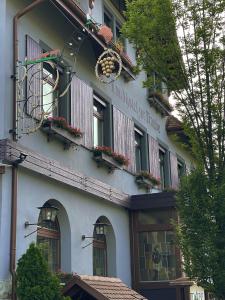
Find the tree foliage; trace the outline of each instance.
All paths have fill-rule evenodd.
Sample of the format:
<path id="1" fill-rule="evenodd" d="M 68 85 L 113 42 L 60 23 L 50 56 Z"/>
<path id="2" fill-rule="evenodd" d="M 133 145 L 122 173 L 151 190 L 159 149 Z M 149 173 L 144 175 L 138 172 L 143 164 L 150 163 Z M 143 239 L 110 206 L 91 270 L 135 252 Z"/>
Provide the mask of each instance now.
<path id="1" fill-rule="evenodd" d="M 177 196 L 177 205 L 181 222 L 177 227 L 177 231 L 180 247 L 184 257 L 184 264 L 185 270 L 189 277 L 197 281 L 202 287 L 216 295 L 220 299 L 225 299 L 225 212 L 225 203 L 224 199 L 225 191 L 225 181 L 219 185 L 211 183 L 205 172 L 197 169 L 191 175 L 187 176 L 182 179 L 182 187 Z"/>
<path id="2" fill-rule="evenodd" d="M 69 300 L 70 298 L 63 297 L 61 294 L 59 282 L 56 276 L 53 275 L 49 272 L 47 264 L 42 255 L 40 249 L 33 244 L 31 244 L 29 248 L 25 254 L 20 258 L 18 262 L 17 273 L 17 294 L 20 300 Z"/>
<path id="3" fill-rule="evenodd" d="M 127 0 L 127 19 L 123 28 L 124 35 L 135 45 L 138 55 L 138 67 L 150 75 L 153 71 L 157 71 L 158 76 L 166 82 L 176 102 L 176 107 L 184 124 L 184 128 L 192 144 L 192 150 L 195 158 L 196 170 L 183 180 L 178 196 L 178 208 L 181 222 L 178 232 L 179 241 L 185 260 L 185 270 L 188 275 L 193 278 L 208 290 L 214 292 L 220 299 L 225 299 L 225 264 L 224 260 L 225 238 L 225 206 L 224 202 L 225 186 L 225 61 L 225 0 Z M 144 84 L 151 89 L 153 83 L 150 78 Z"/>
<path id="4" fill-rule="evenodd" d="M 134 0 L 127 2 L 127 20 L 124 25 L 123 32 L 136 47 L 138 55 L 138 65 L 144 69 L 149 76 L 155 70 L 161 78 L 165 80 L 177 103 L 177 109 L 185 124 L 186 130 L 192 141 L 194 153 L 198 161 L 205 169 L 209 176 L 221 175 L 225 166 L 224 148 L 225 130 L 224 115 L 225 89 L 224 78 L 225 74 L 224 70 L 225 56 L 224 18 L 225 0 L 195 0 L 191 1 L 169 0 Z M 151 88 L 152 82 L 150 78 L 144 83 Z"/>

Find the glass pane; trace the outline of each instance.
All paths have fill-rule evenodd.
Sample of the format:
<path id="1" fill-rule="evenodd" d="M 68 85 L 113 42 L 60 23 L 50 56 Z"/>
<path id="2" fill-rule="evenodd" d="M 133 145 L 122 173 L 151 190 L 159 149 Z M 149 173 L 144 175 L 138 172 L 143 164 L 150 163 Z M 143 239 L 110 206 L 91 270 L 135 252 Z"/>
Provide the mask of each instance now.
<path id="1" fill-rule="evenodd" d="M 43 83 L 43 108 L 44 112 L 48 113 L 49 114 L 45 117 L 52 117 L 53 113 L 53 109 L 54 93 L 51 93 L 52 89 L 52 85 L 48 83 L 44 82 Z"/>
<path id="2" fill-rule="evenodd" d="M 99 145 L 98 136 L 98 119 L 95 115 L 93 118 L 93 129 L 94 143 L 94 147 L 98 146 Z"/>
<path id="3" fill-rule="evenodd" d="M 141 148 L 142 140 L 142 135 L 138 134 L 135 130 L 135 152 L 136 168 L 136 172 L 141 171 L 142 169 L 142 146 Z"/>
<path id="4" fill-rule="evenodd" d="M 93 275 L 102 276 L 106 276 L 106 249 L 102 248 L 93 247 Z"/>
<path id="5" fill-rule="evenodd" d="M 159 151 L 159 157 L 160 169 L 160 173 L 161 187 L 164 188 L 165 188 L 165 153 L 161 151 Z"/>
<path id="6" fill-rule="evenodd" d="M 112 33 L 114 31 L 113 28 L 113 22 L 112 18 L 109 13 L 104 13 L 104 24 L 108 26 L 110 29 L 111 27 Z"/>
<path id="7" fill-rule="evenodd" d="M 137 147 L 136 146 L 135 152 L 136 166 L 136 172 L 138 172 L 142 170 L 141 157 L 141 149 Z"/>
<path id="8" fill-rule="evenodd" d="M 93 129 L 94 143 L 94 147 L 98 146 L 102 146 L 103 144 L 103 121 L 98 118 L 99 117 L 93 116 Z"/>
<path id="9" fill-rule="evenodd" d="M 140 279 L 142 281 L 151 281 L 170 280 L 176 278 L 176 269 L 177 271 L 176 260 L 175 248 L 174 239 L 174 233 L 171 231 L 161 231 L 157 232 L 143 232 L 139 233 L 139 257 Z"/>
<path id="10" fill-rule="evenodd" d="M 48 267 L 51 272 L 54 272 L 58 271 L 59 267 L 59 240 L 57 239 L 53 239 L 45 237 L 39 236 L 37 236 L 37 244 L 40 246 L 42 253 L 48 264 Z"/>
<path id="11" fill-rule="evenodd" d="M 153 210 L 149 211 L 140 211 L 138 214 L 138 222 L 145 225 L 146 224 L 171 224 L 171 219 L 174 219 L 175 217 L 175 211 L 173 210 Z"/>

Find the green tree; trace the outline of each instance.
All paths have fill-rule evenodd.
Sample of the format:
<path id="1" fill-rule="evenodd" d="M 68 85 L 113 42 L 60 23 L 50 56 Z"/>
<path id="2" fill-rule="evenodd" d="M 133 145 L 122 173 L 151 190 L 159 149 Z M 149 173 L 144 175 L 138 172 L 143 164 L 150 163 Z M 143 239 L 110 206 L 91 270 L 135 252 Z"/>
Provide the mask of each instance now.
<path id="1" fill-rule="evenodd" d="M 39 248 L 35 244 L 31 244 L 29 248 L 25 254 L 19 259 L 17 269 L 16 275 L 17 281 L 17 294 L 20 300 L 69 300 L 70 298 L 63 297 L 61 294 L 59 282 L 56 276 L 55 276 L 49 272 L 47 264 L 43 257 Z"/>
<path id="2" fill-rule="evenodd" d="M 184 256 L 186 273 L 209 291 L 213 292 L 218 298 L 225 299 L 225 251 L 225 241 L 223 236 L 225 232 L 225 208 L 224 204 L 225 166 L 225 123 L 224 119 L 225 105 L 225 7 L 225 0 L 133 0 L 127 2 L 127 18 L 122 31 L 136 47 L 138 55 L 138 68 L 144 70 L 150 77 L 143 83 L 151 89 L 153 83 L 150 75 L 153 71 L 157 71 L 158 77 L 166 81 L 172 95 L 176 101 L 176 107 L 184 124 L 184 128 L 191 141 L 193 154 L 196 165 L 196 170 L 182 181 L 181 188 L 178 194 L 178 209 L 182 223 L 178 229 L 178 239 Z"/>

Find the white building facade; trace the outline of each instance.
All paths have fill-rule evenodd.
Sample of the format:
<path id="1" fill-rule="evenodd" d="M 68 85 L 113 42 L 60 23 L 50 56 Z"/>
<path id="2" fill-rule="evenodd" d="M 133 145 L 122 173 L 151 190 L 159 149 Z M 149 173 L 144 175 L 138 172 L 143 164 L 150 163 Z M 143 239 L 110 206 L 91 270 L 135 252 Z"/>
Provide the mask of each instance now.
<path id="1" fill-rule="evenodd" d="M 162 104 L 157 99 L 151 102 L 149 98 L 149 91 L 141 86 L 146 74 L 133 75 L 132 67 L 135 63 L 135 51 L 128 41 L 124 41 L 124 53 L 120 54 L 122 58 L 122 72 L 118 79 L 109 84 L 103 83 L 96 78 L 95 67 L 97 59 L 107 46 L 94 28 L 106 23 L 111 28 L 115 39 L 119 38 L 119 31 L 124 18 L 120 10 L 123 1 L 98 0 L 94 1 L 52 0 L 54 1 L 0 0 L 0 101 L 1 105 L 0 116 L 0 241 L 0 299 L 15 299 L 14 278 L 16 263 L 32 242 L 44 243 L 48 245 L 47 257 L 51 269 L 90 275 L 101 275 L 120 278 L 129 286 L 133 285 L 135 277 L 132 270 L 131 223 L 130 196 L 159 193 L 164 189 L 177 186 L 180 174 L 191 167 L 191 157 L 172 141 L 166 129 L 166 125 L 170 116 L 170 108 Z M 104 161 L 95 162 L 92 149 L 96 146 L 106 146 L 129 158 L 129 166 L 118 167 Z M 54 118 L 63 117 L 72 127 L 78 127 L 83 134 L 82 138 L 75 138 L 69 135 L 67 130 L 39 126 L 42 122 L 37 115 L 41 110 L 46 111 L 46 116 Z M 52 228 L 43 228 L 31 234 L 37 226 L 25 226 L 25 222 L 36 224 L 41 221 L 37 207 L 41 207 L 47 203 L 58 208 L 57 221 Z M 36 59 L 45 53 L 59 48 L 61 55 L 55 69 L 51 63 L 42 62 L 41 80 L 35 68 L 23 67 L 26 59 Z M 153 189 L 137 184 L 136 176 L 141 170 L 145 170 L 160 178 L 161 186 Z M 82 236 L 93 237 L 96 222 L 108 224 L 105 239 L 88 245 L 94 239 L 90 238 L 82 239 Z M 162 281 L 169 285 L 169 281 L 177 279 L 178 275 L 168 275 L 169 266 L 161 268 L 167 273 L 143 281 Z M 166 87 L 160 87 L 163 97 L 167 97 Z M 62 92 L 66 93 L 50 108 L 52 104 Z M 91 15 L 92 23 L 87 22 L 87 14 Z M 151 268 L 145 259 L 145 270 Z M 57 85 L 53 94 L 47 92 Z M 178 295 L 176 299 L 186 299 Z M 44 80 L 45 86 L 39 85 Z"/>

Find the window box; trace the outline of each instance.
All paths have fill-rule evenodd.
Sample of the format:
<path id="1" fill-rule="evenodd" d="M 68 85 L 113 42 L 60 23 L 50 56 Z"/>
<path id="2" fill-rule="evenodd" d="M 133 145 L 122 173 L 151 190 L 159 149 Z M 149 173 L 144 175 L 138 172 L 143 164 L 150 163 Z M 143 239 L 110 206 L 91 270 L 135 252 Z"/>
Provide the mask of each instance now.
<path id="1" fill-rule="evenodd" d="M 165 96 L 162 93 L 158 92 L 150 92 L 149 95 L 149 99 L 150 105 L 151 105 L 159 112 L 164 116 L 167 116 L 171 114 L 169 113 L 173 110 L 169 102 Z"/>
<path id="2" fill-rule="evenodd" d="M 156 178 L 150 173 L 146 171 L 141 171 L 140 173 L 136 174 L 136 176 L 135 180 L 139 187 L 142 188 L 146 188 L 148 190 L 156 186 L 159 186 L 160 184 L 160 180 Z"/>
<path id="3" fill-rule="evenodd" d="M 124 156 L 118 153 L 112 152 L 114 151 L 110 148 L 112 147 L 100 146 L 96 146 L 98 147 L 93 148 L 93 158 L 97 163 L 99 167 L 102 165 L 107 167 L 109 170 L 109 172 L 111 172 L 115 169 L 122 169 L 122 166 L 128 166 L 129 162 L 129 160 Z"/>
<path id="4" fill-rule="evenodd" d="M 108 167 L 109 172 L 113 172 L 116 169 L 122 169 L 121 165 L 113 159 L 114 158 L 104 153 L 100 153 L 96 154 L 94 153 L 93 159 L 97 162 L 98 167 L 105 166 L 107 169 Z"/>
<path id="5" fill-rule="evenodd" d="M 135 180 L 137 184 L 140 188 L 145 188 L 146 190 L 150 190 L 153 186 L 153 185 L 150 180 L 144 177 L 145 176 L 138 175 Z"/>
<path id="6" fill-rule="evenodd" d="M 47 139 L 49 143 L 52 139 L 60 140 L 59 141 L 64 145 L 64 149 L 68 149 L 72 146 L 76 145 L 80 145 L 82 141 L 82 138 L 83 134 L 78 130 L 80 129 L 73 128 L 69 126 L 64 118 L 50 118 L 45 120 L 44 119 L 41 130 L 47 134 Z"/>

